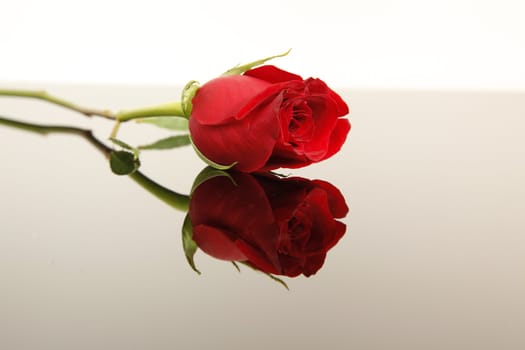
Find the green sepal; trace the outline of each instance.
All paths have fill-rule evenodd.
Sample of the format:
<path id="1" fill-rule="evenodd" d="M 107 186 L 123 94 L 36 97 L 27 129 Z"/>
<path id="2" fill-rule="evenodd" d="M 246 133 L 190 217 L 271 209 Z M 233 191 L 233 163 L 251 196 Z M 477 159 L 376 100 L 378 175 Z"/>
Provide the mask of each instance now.
<path id="1" fill-rule="evenodd" d="M 151 124 L 158 127 L 165 129 L 177 131 L 185 131 L 189 130 L 188 120 L 184 117 L 164 116 L 166 117 L 152 117 L 136 119 L 137 124 L 138 123 Z"/>
<path id="2" fill-rule="evenodd" d="M 286 282 L 280 278 L 279 278 L 274 275 L 267 273 L 263 273 L 265 274 L 273 280 L 277 282 L 283 286 L 289 291 L 289 288 Z"/>
<path id="3" fill-rule="evenodd" d="M 182 231 L 182 239 L 183 247 L 187 261 L 191 267 L 196 273 L 200 275 L 201 273 L 196 267 L 194 260 L 194 256 L 198 248 L 195 242 L 192 237 L 193 233 L 192 224 L 188 213 L 184 220 Z"/>
<path id="4" fill-rule="evenodd" d="M 249 263 L 247 262 L 242 261 L 238 262 L 253 269 L 254 270 L 259 272 L 267 276 L 276 282 L 277 282 L 283 286 L 288 290 L 289 290 L 289 288 L 286 282 L 280 278 L 279 278 L 274 275 L 260 270 L 256 268 Z"/>
<path id="5" fill-rule="evenodd" d="M 201 160 L 202 160 L 207 164 L 212 167 L 219 170 L 227 170 L 231 168 L 237 164 L 238 162 L 236 161 L 229 165 L 222 165 L 214 162 L 205 157 L 195 145 L 192 140 L 190 135 L 190 140 L 193 147 L 195 151 Z"/>
<path id="6" fill-rule="evenodd" d="M 181 98 L 181 104 L 183 113 L 188 119 L 190 116 L 192 111 L 193 103 L 192 105 L 192 100 L 200 86 L 198 82 L 193 80 L 186 84 L 182 91 Z"/>
<path id="7" fill-rule="evenodd" d="M 162 139 L 150 144 L 138 146 L 138 150 L 163 150 L 176 148 L 188 145 L 191 143 L 189 135 L 185 134 L 186 135 L 177 135 Z"/>
<path id="8" fill-rule="evenodd" d="M 223 76 L 240 75 L 249 70 L 255 67 L 263 64 L 270 60 L 288 55 L 291 50 L 290 48 L 289 50 L 281 54 L 276 55 L 257 60 L 250 63 L 246 64 L 240 66 L 238 65 L 228 70 L 221 75 Z"/>
<path id="9" fill-rule="evenodd" d="M 110 154 L 110 166 L 113 173 L 117 175 L 129 175 L 137 171 L 140 166 L 140 160 L 132 153 L 128 151 L 123 150 L 119 151 L 112 151 Z"/>

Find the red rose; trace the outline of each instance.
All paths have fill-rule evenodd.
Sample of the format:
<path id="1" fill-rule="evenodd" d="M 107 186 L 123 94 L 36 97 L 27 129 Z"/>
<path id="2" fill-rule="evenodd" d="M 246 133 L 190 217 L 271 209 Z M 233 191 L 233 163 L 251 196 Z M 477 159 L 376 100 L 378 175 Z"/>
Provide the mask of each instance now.
<path id="1" fill-rule="evenodd" d="M 218 164 L 227 165 L 237 162 L 235 169 L 245 172 L 276 169 L 280 167 L 297 168 L 326 159 L 340 150 L 350 129 L 349 120 L 340 118 L 350 112 L 344 101 L 321 80 L 312 78 L 304 80 L 299 76 L 279 69 L 273 66 L 268 65 L 246 71 L 243 75 L 223 76 L 210 81 L 202 86 L 197 92 L 192 101 L 193 107 L 189 124 L 192 140 L 197 149 L 208 159 Z"/>
<path id="2" fill-rule="evenodd" d="M 224 260 L 246 262 L 255 268 L 267 273 L 294 277 L 300 274 L 309 276 L 317 272 L 324 262 L 327 251 L 333 247 L 345 233 L 346 225 L 334 219 L 344 217 L 349 210 L 340 191 L 330 184 L 324 181 L 299 178 L 280 178 L 269 175 L 253 175 L 237 172 L 229 172 L 230 177 L 224 176 L 214 177 L 199 185 L 191 195 L 189 213 L 193 229 L 193 239 L 201 250 L 214 257 Z"/>

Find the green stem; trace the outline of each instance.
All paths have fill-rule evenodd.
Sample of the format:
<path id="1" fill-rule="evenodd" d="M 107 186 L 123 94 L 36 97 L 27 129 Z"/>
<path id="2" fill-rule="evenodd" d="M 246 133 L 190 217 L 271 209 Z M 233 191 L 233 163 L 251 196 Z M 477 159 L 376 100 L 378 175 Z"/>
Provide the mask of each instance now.
<path id="1" fill-rule="evenodd" d="M 3 125 L 17 129 L 25 131 L 37 133 L 42 135 L 46 135 L 52 133 L 56 133 L 77 134 L 82 136 L 86 133 L 89 133 L 89 130 L 82 129 L 78 128 L 65 126 L 43 125 L 28 123 L 23 122 L 2 117 L 0 117 L 0 125 Z"/>
<path id="2" fill-rule="evenodd" d="M 65 100 L 49 94 L 44 91 L 32 90 L 0 89 L 0 96 L 31 98 L 48 102 L 83 114 L 88 117 L 95 116 L 99 116 L 107 119 L 118 120 L 112 132 L 112 137 L 116 136 L 120 123 L 139 118 L 143 118 L 165 116 L 173 116 L 182 117 L 188 119 L 184 112 L 181 102 L 175 102 L 131 110 L 127 110 L 121 111 L 116 114 L 106 110 L 99 110 L 82 107 Z"/>
<path id="3" fill-rule="evenodd" d="M 65 126 L 43 125 L 28 123 L 6 118 L 0 116 L 0 125 L 3 125 L 24 131 L 33 132 L 43 135 L 56 133 L 63 134 L 72 134 L 81 136 L 102 152 L 105 157 L 109 159 L 112 149 L 108 147 L 96 138 L 90 130 Z M 168 205 L 178 210 L 187 211 L 189 207 L 189 196 L 177 193 L 166 188 L 155 182 L 137 170 L 129 176 L 138 184 L 143 188 Z"/>
<path id="4" fill-rule="evenodd" d="M 133 110 L 121 111 L 116 114 L 106 111 L 91 109 L 79 106 L 67 101 L 51 95 L 44 91 L 7 89 L 0 89 L 0 96 L 21 97 L 37 99 L 45 101 L 83 114 L 87 116 L 98 116 L 113 120 L 117 120 L 110 135 L 111 138 L 116 138 L 120 125 L 120 123 L 139 118 L 143 118 L 165 116 L 173 116 L 182 117 L 188 119 L 184 112 L 181 102 L 174 102 L 160 105 L 141 108 Z"/>
<path id="5" fill-rule="evenodd" d="M 142 118 L 164 116 L 175 116 L 187 118 L 184 114 L 183 108 L 180 102 L 174 102 L 170 103 L 133 110 L 117 112 L 116 119 L 122 122 L 128 121 L 133 119 Z"/>
<path id="6" fill-rule="evenodd" d="M 115 123 L 110 135 L 110 138 L 116 138 L 118 131 L 120 127 L 121 121 L 119 120 L 118 119 Z"/>
<path id="7" fill-rule="evenodd" d="M 67 101 L 51 95 L 44 91 L 30 90 L 2 89 L 0 89 L 0 96 L 18 97 L 38 99 L 78 112 L 85 115 L 89 117 L 93 116 L 97 116 L 113 120 L 117 117 L 112 113 L 110 111 L 98 110 L 82 107 Z"/>
<path id="8" fill-rule="evenodd" d="M 168 205 L 178 210 L 184 211 L 188 211 L 189 207 L 189 196 L 177 193 L 168 189 L 153 181 L 138 171 L 137 171 L 129 175 L 133 180 L 143 188 Z"/>

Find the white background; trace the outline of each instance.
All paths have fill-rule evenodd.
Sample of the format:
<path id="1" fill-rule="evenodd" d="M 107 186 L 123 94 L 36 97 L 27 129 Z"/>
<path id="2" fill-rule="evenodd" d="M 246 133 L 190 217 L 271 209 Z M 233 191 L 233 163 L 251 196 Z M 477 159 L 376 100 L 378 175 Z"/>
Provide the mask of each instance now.
<path id="1" fill-rule="evenodd" d="M 253 2 L 242 0 L 133 1 L 113 0 L 69 1 L 63 0 L 0 0 L 0 84 L 14 81 L 181 85 L 192 78 L 204 82 L 236 64 L 293 49 L 289 56 L 273 63 L 304 76 L 319 76 L 334 87 L 482 89 L 525 90 L 525 6 L 523 0 L 444 0 L 440 1 L 336 0 L 269 0 Z"/>

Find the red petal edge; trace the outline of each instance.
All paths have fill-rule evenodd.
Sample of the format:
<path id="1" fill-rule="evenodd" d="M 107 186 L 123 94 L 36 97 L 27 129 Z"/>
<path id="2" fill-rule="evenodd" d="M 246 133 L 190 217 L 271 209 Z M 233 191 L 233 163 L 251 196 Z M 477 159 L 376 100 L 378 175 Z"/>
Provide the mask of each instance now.
<path id="1" fill-rule="evenodd" d="M 248 76 L 254 77 L 271 83 L 276 83 L 289 81 L 298 80 L 302 81 L 303 80 L 301 76 L 285 71 L 276 67 L 272 65 L 267 65 L 259 67 L 246 71 L 243 75 Z"/>

